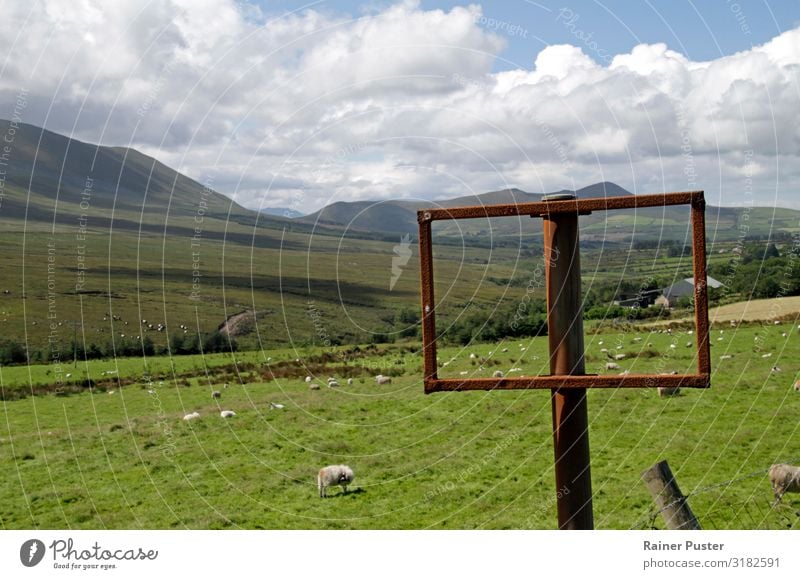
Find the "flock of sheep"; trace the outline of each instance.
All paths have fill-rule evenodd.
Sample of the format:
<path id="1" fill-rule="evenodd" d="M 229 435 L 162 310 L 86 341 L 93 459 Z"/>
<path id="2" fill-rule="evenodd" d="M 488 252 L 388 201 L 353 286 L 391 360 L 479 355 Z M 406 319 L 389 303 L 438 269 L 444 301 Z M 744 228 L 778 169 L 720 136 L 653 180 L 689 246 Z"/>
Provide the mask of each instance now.
<path id="1" fill-rule="evenodd" d="M 345 495 L 347 492 L 347 488 L 352 482 L 354 478 L 354 471 L 348 465 L 329 465 L 320 470 L 317 477 L 317 484 L 320 498 L 327 498 L 327 489 L 332 486 L 341 486 Z M 374 377 L 378 385 L 388 384 L 392 382 L 391 377 L 380 374 Z M 183 421 L 191 421 L 201 417 L 199 412 L 195 411 L 183 416 Z M 320 386 L 314 382 L 312 376 L 307 376 L 305 380 L 311 390 L 319 390 Z M 219 415 L 223 418 L 231 418 L 237 416 L 233 410 L 222 410 Z M 339 387 L 339 382 L 333 376 L 326 381 L 329 388 Z M 222 395 L 221 391 L 215 390 L 211 392 L 212 399 L 217 400 L 221 399 Z M 271 402 L 270 409 L 281 410 L 286 407 L 282 404 Z M 353 380 L 348 378 L 347 384 L 352 386 Z"/>
<path id="2" fill-rule="evenodd" d="M 768 474 L 775 498 L 773 505 L 779 503 L 785 493 L 800 493 L 800 467 L 782 463 L 771 465 Z M 326 498 L 328 488 L 335 486 L 341 486 L 345 495 L 354 478 L 354 472 L 349 466 L 341 464 L 327 466 L 319 470 L 317 477 L 317 487 L 320 498 Z M 625 354 L 613 354 L 604 348 L 602 352 L 613 361 L 607 362 L 605 366 L 606 370 L 620 370 L 618 362 L 626 358 Z M 680 388 L 658 387 L 659 397 L 666 397 L 677 396 L 680 392 Z M 392 383 L 391 377 L 378 374 L 375 378 L 376 383 L 380 385 Z M 310 390 L 321 390 L 320 385 L 314 381 L 310 375 L 305 378 Z M 335 378 L 331 377 L 326 380 L 328 388 L 339 388 L 339 381 Z M 219 415 L 223 418 L 231 418 L 237 416 L 233 410 L 222 410 Z M 187 421 L 193 420 L 200 417 L 199 412 L 193 412 L 182 417 Z M 270 403 L 270 408 L 278 410 L 283 409 L 284 405 L 276 403 Z M 216 390 L 212 392 L 212 399 L 221 399 L 221 391 Z M 492 375 L 496 378 L 502 378 L 505 374 L 497 369 Z M 800 392 L 800 379 L 794 383 L 794 390 Z M 521 371 L 521 368 L 512 368 L 509 372 Z M 349 378 L 346 384 L 353 385 L 353 379 Z M 474 354 L 470 354 L 471 360 L 478 357 Z M 690 341 L 686 347 L 694 345 Z M 723 355 L 723 359 L 732 357 Z M 526 349 L 520 345 L 522 352 Z M 634 338 L 635 342 L 642 338 Z M 448 361 L 442 365 L 447 366 Z M 507 348 L 502 352 L 508 352 Z"/>

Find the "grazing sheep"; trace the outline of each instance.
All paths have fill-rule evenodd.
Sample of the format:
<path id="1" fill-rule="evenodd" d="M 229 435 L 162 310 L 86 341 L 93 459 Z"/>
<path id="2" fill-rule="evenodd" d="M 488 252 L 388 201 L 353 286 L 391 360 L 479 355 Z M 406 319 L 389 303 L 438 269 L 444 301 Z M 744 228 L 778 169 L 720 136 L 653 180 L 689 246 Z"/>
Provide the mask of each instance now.
<path id="1" fill-rule="evenodd" d="M 306 376 L 305 381 L 307 383 L 311 383 L 312 379 L 312 377 L 310 376 Z"/>
<path id="2" fill-rule="evenodd" d="M 463 371 L 459 372 L 459 375 L 464 376 L 468 375 L 468 371 Z"/>
<path id="3" fill-rule="evenodd" d="M 800 493 L 800 467 L 792 466 L 788 464 L 782 463 L 772 465 L 769 470 L 769 478 L 774 492 L 775 498 L 773 505 L 777 504 L 785 493 L 790 492 Z"/>
<path id="4" fill-rule="evenodd" d="M 612 362 L 610 362 L 606 364 L 606 370 L 617 370 L 621 367 L 617 364 Z"/>
<path id="5" fill-rule="evenodd" d="M 780 367 L 776 366 L 773 366 L 771 369 L 772 372 L 781 372 L 781 371 Z"/>
<path id="6" fill-rule="evenodd" d="M 320 386 L 319 385 L 315 383 L 311 383 L 309 386 L 309 389 L 312 390 L 320 390 Z"/>
<path id="7" fill-rule="evenodd" d="M 626 355 L 624 354 L 616 354 L 614 357 L 615 360 L 622 360 L 626 358 Z"/>
<path id="8" fill-rule="evenodd" d="M 663 398 L 676 396 L 680 395 L 680 387 L 657 387 L 659 397 Z"/>
<path id="9" fill-rule="evenodd" d="M 493 373 L 493 377 L 496 378 L 503 378 L 504 376 L 503 372 L 501 370 L 497 370 Z"/>
<path id="10" fill-rule="evenodd" d="M 352 378 L 348 378 L 347 383 L 348 385 L 352 385 L 353 384 L 353 380 Z"/>
<path id="11" fill-rule="evenodd" d="M 223 418 L 228 418 L 237 416 L 235 412 L 230 410 L 224 410 L 220 412 L 220 416 Z"/>
<path id="12" fill-rule="evenodd" d="M 271 402 L 270 405 L 271 408 L 280 410 L 285 408 L 285 405 L 279 403 L 275 403 Z"/>
<path id="13" fill-rule="evenodd" d="M 721 357 L 720 355 L 720 360 L 725 360 L 732 359 L 733 356 L 731 355 L 722 355 Z"/>
<path id="14" fill-rule="evenodd" d="M 388 376 L 384 376 L 379 374 L 375 377 L 377 385 L 389 384 L 392 382 L 391 377 Z"/>
<path id="15" fill-rule="evenodd" d="M 470 360 L 473 360 L 478 357 L 474 354 L 470 354 L 469 356 Z"/>
<path id="16" fill-rule="evenodd" d="M 508 348 L 503 348 L 502 351 L 503 353 L 507 353 L 508 352 Z"/>
<path id="17" fill-rule="evenodd" d="M 795 391 L 800 392 L 800 380 L 796 380 L 798 381 L 795 381 L 794 388 Z"/>
<path id="18" fill-rule="evenodd" d="M 343 490 L 343 494 L 347 494 L 347 486 L 354 480 L 354 474 L 352 469 L 346 465 L 330 465 L 321 469 L 318 474 L 318 485 L 319 495 L 322 499 L 327 497 L 327 488 L 331 486 L 338 485 L 342 486 Z"/>
<path id="19" fill-rule="evenodd" d="M 211 395 L 212 397 L 212 399 L 216 399 L 221 398 L 221 392 L 217 390 L 213 390 Z"/>
<path id="20" fill-rule="evenodd" d="M 329 380 L 327 385 L 328 385 L 329 388 L 337 388 L 340 386 L 338 382 L 335 380 Z"/>
<path id="21" fill-rule="evenodd" d="M 193 420 L 196 418 L 200 418 L 200 413 L 198 412 L 193 412 L 183 417 L 184 420 Z"/>
<path id="22" fill-rule="evenodd" d="M 773 353 L 769 352 L 761 355 L 762 358 L 768 358 L 772 356 L 772 354 Z"/>
<path id="23" fill-rule="evenodd" d="M 693 343 L 691 341 L 687 341 L 689 342 L 686 342 L 686 347 L 689 348 L 693 346 Z"/>

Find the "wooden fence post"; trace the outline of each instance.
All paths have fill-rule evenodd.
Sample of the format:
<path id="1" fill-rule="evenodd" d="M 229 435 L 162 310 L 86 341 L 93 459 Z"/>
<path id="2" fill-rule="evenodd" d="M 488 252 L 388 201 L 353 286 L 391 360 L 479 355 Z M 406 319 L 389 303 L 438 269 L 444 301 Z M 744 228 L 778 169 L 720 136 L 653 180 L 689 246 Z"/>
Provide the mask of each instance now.
<path id="1" fill-rule="evenodd" d="M 668 529 L 677 530 L 701 530 L 700 524 L 691 510 L 686 497 L 682 494 L 666 460 L 655 464 L 644 472 L 641 477 L 647 487 L 664 519 Z"/>

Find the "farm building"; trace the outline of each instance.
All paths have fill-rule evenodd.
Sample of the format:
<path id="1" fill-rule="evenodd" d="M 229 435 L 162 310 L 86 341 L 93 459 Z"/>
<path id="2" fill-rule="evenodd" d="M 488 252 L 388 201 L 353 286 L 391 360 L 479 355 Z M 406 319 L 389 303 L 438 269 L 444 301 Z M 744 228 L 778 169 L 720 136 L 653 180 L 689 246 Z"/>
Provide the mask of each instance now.
<path id="1" fill-rule="evenodd" d="M 674 307 L 680 298 L 685 297 L 691 297 L 694 293 L 694 277 L 688 277 L 678 282 L 667 288 L 663 289 L 660 296 L 655 299 L 655 304 L 665 307 Z M 707 277 L 708 287 L 716 289 L 722 287 L 722 283 L 711 277 Z"/>
<path id="2" fill-rule="evenodd" d="M 621 294 L 618 300 L 614 301 L 614 304 L 623 307 L 628 307 L 632 308 L 637 307 L 645 308 L 653 305 L 662 292 L 662 290 L 645 290 L 632 294 Z"/>

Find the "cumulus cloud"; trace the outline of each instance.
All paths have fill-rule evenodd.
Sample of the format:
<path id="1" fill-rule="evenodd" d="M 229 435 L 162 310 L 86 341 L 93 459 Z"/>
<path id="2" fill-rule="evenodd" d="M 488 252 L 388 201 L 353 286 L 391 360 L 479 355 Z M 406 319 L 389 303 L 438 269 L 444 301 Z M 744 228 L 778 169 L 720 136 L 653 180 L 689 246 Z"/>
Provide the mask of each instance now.
<path id="1" fill-rule="evenodd" d="M 105 3 L 83 0 L 65 8 L 62 2 L 12 3 L 0 25 L 0 43 L 5 58 L 0 69 L 0 102 L 11 103 L 21 87 L 30 91 L 25 121 L 90 141 L 133 146 L 198 179 L 211 174 L 217 188 L 249 207 L 284 205 L 307 211 L 337 200 L 440 197 L 512 186 L 540 192 L 612 179 L 637 192 L 704 188 L 712 202 L 800 205 L 794 193 L 800 184 L 800 81 L 800 28 L 789 30 L 762 46 L 707 62 L 693 62 L 664 44 L 642 45 L 598 64 L 578 46 L 549 46 L 530 56 L 530 65 L 493 73 L 493 65 L 506 46 L 504 37 L 480 27 L 481 7 L 474 5 L 427 11 L 411 0 L 353 17 L 321 7 L 277 15 L 231 0 L 163 0 Z"/>

